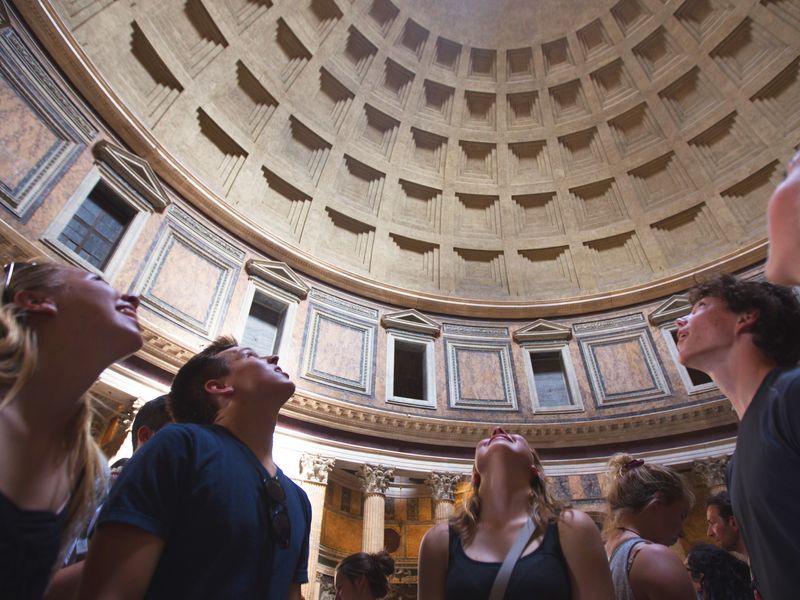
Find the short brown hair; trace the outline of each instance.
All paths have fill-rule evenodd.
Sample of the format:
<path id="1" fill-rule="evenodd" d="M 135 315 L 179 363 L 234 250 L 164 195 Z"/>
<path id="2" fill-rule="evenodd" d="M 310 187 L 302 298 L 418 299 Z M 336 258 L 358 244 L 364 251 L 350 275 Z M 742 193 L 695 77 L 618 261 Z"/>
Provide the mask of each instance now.
<path id="1" fill-rule="evenodd" d="M 207 381 L 226 375 L 229 371 L 227 361 L 218 354 L 239 344 L 232 336 L 220 336 L 214 342 L 190 359 L 180 368 L 173 381 L 169 395 L 169 407 L 176 422 L 203 424 L 211 424 L 215 421 L 218 408 L 212 397 L 205 391 L 205 385 Z"/>

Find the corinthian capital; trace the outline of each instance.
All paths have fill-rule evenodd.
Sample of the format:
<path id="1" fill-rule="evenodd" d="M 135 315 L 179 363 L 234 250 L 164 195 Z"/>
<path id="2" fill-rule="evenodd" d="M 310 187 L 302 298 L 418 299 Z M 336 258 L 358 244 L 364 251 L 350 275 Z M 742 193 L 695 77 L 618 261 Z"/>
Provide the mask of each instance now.
<path id="1" fill-rule="evenodd" d="M 359 471 L 358 476 L 362 483 L 363 490 L 365 494 L 379 494 L 384 495 L 389 486 L 390 482 L 393 480 L 394 468 L 386 467 L 382 465 L 375 465 L 363 464 Z"/>
<path id="2" fill-rule="evenodd" d="M 305 481 L 326 485 L 328 480 L 328 476 L 333 467 L 335 462 L 335 458 L 312 454 L 307 454 L 303 453 L 300 459 L 300 470 L 301 478 Z"/>
<path id="3" fill-rule="evenodd" d="M 432 492 L 432 496 L 435 501 L 448 501 L 453 502 L 455 497 L 455 487 L 462 478 L 461 474 L 434 472 L 433 471 L 425 482 L 430 486 Z"/>
<path id="4" fill-rule="evenodd" d="M 692 470 L 706 486 L 711 493 L 716 493 L 726 486 L 726 472 L 730 457 L 726 455 L 722 456 L 693 461 Z"/>

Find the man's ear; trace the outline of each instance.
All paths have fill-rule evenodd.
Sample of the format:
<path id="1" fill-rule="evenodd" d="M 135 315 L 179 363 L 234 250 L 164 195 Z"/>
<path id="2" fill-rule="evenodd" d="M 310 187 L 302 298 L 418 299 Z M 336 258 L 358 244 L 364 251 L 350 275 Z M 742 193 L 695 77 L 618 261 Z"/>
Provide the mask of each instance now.
<path id="1" fill-rule="evenodd" d="M 754 309 L 738 314 L 736 324 L 736 333 L 748 333 L 758 320 L 760 314 L 758 310 Z"/>
<path id="2" fill-rule="evenodd" d="M 57 314 L 57 308 L 55 300 L 51 295 L 44 291 L 40 290 L 21 290 L 14 295 L 13 302 L 21 309 L 28 314 Z"/>
<path id="3" fill-rule="evenodd" d="M 224 396 L 231 395 L 234 391 L 233 386 L 220 379 L 210 379 L 204 385 L 204 389 L 209 395 Z"/>
<path id="4" fill-rule="evenodd" d="M 154 433 L 152 429 L 145 425 L 141 425 L 137 431 L 137 447 L 141 446 L 146 442 L 152 437 Z"/>

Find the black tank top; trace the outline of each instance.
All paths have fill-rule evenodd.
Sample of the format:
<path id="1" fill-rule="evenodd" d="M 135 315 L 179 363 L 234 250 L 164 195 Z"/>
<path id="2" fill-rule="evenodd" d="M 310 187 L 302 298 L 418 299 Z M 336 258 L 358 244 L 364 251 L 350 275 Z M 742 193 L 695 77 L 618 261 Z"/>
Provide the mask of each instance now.
<path id="1" fill-rule="evenodd" d="M 531 553 L 520 558 L 511 576 L 505 596 L 505 600 L 529 600 L 533 598 L 551 600 L 571 600 L 571 587 L 567 565 L 560 546 L 557 523 L 553 522 L 548 525 L 540 546 Z M 451 527 L 449 531 L 449 548 L 445 595 L 446 600 L 486 600 L 489 595 L 492 585 L 501 565 L 499 562 L 479 562 L 468 557 L 465 553 L 458 533 Z"/>

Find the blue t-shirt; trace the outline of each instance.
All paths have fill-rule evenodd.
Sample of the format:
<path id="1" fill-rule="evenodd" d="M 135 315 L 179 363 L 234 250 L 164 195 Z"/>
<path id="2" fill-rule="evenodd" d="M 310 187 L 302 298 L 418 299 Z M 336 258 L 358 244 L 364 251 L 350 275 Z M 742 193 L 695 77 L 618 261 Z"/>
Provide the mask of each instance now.
<path id="1" fill-rule="evenodd" d="M 165 545 L 145 597 L 153 599 L 193 598 L 282 600 L 287 597 L 290 583 L 307 583 L 308 544 L 312 509 L 305 492 L 279 470 L 276 476 L 285 491 L 291 530 L 289 548 L 281 549 L 271 538 L 269 523 L 270 506 L 263 481 L 269 474 L 247 446 L 223 427 L 175 424 L 164 428 L 136 453 L 115 483 L 97 525 L 111 522 L 131 525 L 163 538 Z"/>

